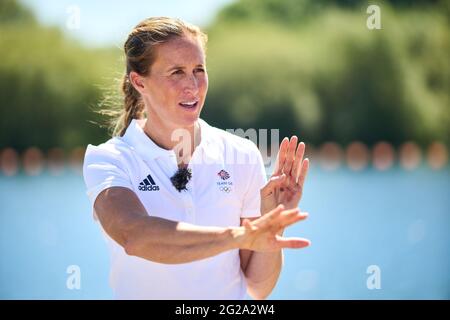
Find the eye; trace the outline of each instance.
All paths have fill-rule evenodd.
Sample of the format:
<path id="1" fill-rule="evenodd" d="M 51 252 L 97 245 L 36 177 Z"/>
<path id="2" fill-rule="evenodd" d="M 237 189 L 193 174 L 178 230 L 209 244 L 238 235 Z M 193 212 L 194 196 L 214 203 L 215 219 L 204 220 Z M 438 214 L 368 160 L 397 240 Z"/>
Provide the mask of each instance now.
<path id="1" fill-rule="evenodd" d="M 203 68 L 197 68 L 196 67 L 195 72 L 205 72 L 205 69 Z"/>
<path id="2" fill-rule="evenodd" d="M 171 73 L 174 75 L 179 75 L 183 74 L 183 70 L 179 69 L 178 69 L 173 72 Z"/>

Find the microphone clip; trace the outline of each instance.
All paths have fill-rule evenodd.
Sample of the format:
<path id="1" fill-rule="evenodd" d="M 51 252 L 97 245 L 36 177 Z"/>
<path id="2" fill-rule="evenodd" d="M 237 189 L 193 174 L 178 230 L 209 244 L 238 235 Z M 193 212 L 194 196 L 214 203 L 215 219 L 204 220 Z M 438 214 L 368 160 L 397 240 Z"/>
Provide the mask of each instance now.
<path id="1" fill-rule="evenodd" d="M 185 191 L 187 190 L 186 186 L 189 181 L 192 177 L 192 172 L 190 168 L 179 168 L 176 172 L 170 179 L 172 183 L 173 186 L 180 192 L 184 190 Z"/>

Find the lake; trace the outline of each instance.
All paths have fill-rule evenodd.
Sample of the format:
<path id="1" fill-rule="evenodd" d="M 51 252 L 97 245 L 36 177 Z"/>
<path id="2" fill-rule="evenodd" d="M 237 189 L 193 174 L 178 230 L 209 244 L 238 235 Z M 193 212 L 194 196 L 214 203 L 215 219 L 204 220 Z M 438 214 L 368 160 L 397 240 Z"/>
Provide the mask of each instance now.
<path id="1" fill-rule="evenodd" d="M 275 299 L 450 299 L 450 173 L 449 166 L 436 172 L 423 166 L 411 172 L 396 167 L 382 172 L 372 169 L 356 172 L 345 169 L 326 171 L 313 167 L 309 172 L 301 207 L 310 213 L 309 219 L 286 230 L 286 235 L 307 237 L 313 244 L 304 250 L 285 250 L 285 264 L 279 281 L 270 298 Z M 12 177 L 0 176 L 0 299 L 111 299 L 112 294 L 108 284 L 109 258 L 105 241 L 99 227 L 93 220 L 82 176 L 72 171 L 56 176 L 45 172 L 36 176 L 17 175 Z M 81 276 L 80 289 L 68 289 L 66 283 L 69 276 L 68 266 L 78 266 Z M 376 268 L 379 288 L 369 289 L 367 279 L 373 279 L 372 268 Z"/>

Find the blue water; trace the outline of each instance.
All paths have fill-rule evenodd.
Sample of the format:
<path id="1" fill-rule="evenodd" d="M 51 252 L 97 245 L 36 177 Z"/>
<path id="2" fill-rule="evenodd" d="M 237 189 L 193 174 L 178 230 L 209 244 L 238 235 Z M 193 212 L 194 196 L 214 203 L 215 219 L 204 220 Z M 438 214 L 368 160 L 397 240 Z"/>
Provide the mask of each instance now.
<path id="1" fill-rule="evenodd" d="M 328 172 L 313 167 L 309 173 L 301 208 L 310 213 L 309 219 L 286 230 L 286 235 L 308 237 L 313 245 L 305 250 L 285 250 L 285 264 L 279 281 L 270 298 L 279 299 L 450 299 L 450 168 L 438 171 L 421 168 L 411 172 L 398 169 L 381 172 L 370 170 L 355 173 L 344 169 Z M 57 177 L 46 173 L 33 177 L 22 175 L 11 177 L 0 176 L 0 299 L 111 299 L 112 293 L 108 283 L 109 259 L 106 244 L 98 226 L 93 221 L 81 174 L 67 172 Z M 80 289 L 68 289 L 66 283 L 69 275 L 66 271 L 69 265 L 78 265 L 81 271 Z M 366 271 L 371 264 L 380 267 L 380 289 L 369 290 L 365 282 L 369 276 Z"/>

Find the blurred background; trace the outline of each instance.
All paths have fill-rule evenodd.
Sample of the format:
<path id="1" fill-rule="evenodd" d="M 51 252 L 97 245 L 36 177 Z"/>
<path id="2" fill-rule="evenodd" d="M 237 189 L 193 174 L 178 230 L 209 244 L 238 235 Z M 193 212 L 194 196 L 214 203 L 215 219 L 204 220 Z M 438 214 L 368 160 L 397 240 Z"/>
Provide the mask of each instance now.
<path id="1" fill-rule="evenodd" d="M 307 154 L 312 162 L 301 206 L 311 214 L 308 220 L 287 230 L 286 235 L 299 235 L 312 239 L 312 247 L 299 251 L 286 251 L 285 266 L 271 299 L 450 299 L 450 173 L 448 160 L 450 143 L 450 1 L 263 0 L 157 1 L 130 0 L 125 2 L 91 1 L 0 0 L 0 299 L 111 299 L 112 294 L 108 284 L 109 258 L 106 244 L 98 226 L 94 223 L 81 172 L 82 161 L 87 144 L 98 144 L 109 139 L 104 118 L 98 112 L 106 94 L 113 97 L 118 91 L 117 81 L 125 71 L 121 48 L 128 33 L 142 19 L 152 16 L 178 17 L 202 27 L 209 35 L 207 64 L 210 82 L 209 91 L 202 116 L 210 124 L 224 129 L 231 128 L 280 129 L 280 137 L 295 134 L 307 143 Z M 369 5 L 378 5 L 380 29 L 369 27 L 374 12 L 368 10 Z M 68 284 L 74 265 L 80 273 L 80 287 L 74 288 Z M 372 286 L 375 275 L 379 285 Z"/>

